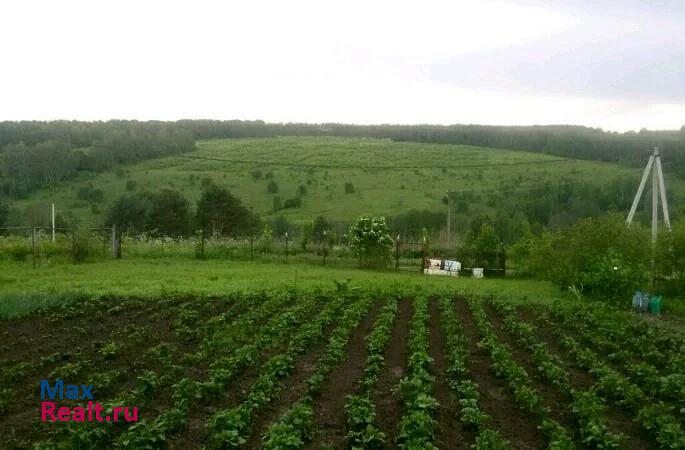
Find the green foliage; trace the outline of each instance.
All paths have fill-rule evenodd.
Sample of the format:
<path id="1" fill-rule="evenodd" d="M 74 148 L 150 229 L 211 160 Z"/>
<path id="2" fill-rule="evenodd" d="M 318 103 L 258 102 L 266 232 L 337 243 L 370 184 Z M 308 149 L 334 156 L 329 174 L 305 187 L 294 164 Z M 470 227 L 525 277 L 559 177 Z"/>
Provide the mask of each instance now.
<path id="1" fill-rule="evenodd" d="M 284 208 L 298 208 L 302 206 L 302 201 L 301 197 L 298 197 L 290 199 L 286 199 L 283 205 Z"/>
<path id="2" fill-rule="evenodd" d="M 214 184 L 210 184 L 203 192 L 201 197 L 197 204 L 196 217 L 197 224 L 208 232 L 212 234 L 235 236 L 250 234 L 258 227 L 258 220 L 242 203 L 239 199 L 232 195 L 229 191 Z"/>
<path id="3" fill-rule="evenodd" d="M 270 194 L 274 194 L 279 192 L 279 187 L 277 183 L 273 180 L 270 180 L 268 184 L 267 185 L 267 192 Z"/>
<path id="4" fill-rule="evenodd" d="M 78 199 L 94 203 L 102 202 L 104 198 L 104 192 L 100 189 L 94 188 L 92 184 L 80 187 L 77 192 L 77 197 Z"/>
<path id="5" fill-rule="evenodd" d="M 404 240 L 417 240 L 421 239 L 424 229 L 431 233 L 437 232 L 444 228 L 446 223 L 446 214 L 443 212 L 438 212 L 427 210 L 422 210 L 412 209 L 395 216 L 391 218 L 389 225 L 394 234 L 400 233 Z"/>
<path id="6" fill-rule="evenodd" d="M 89 230 L 83 229 L 78 229 L 73 232 L 72 255 L 74 262 L 83 263 L 90 257 L 100 254 L 102 245 L 98 240 Z"/>
<path id="7" fill-rule="evenodd" d="M 647 280 L 650 258 L 649 238 L 645 231 L 637 225 L 626 227 L 622 216 L 611 216 L 597 219 L 585 219 L 570 227 L 553 233 L 545 233 L 538 237 L 531 237 L 520 242 L 511 249 L 510 256 L 523 275 L 543 276 L 563 288 L 571 286 L 583 286 L 584 291 L 611 299 L 625 298 L 644 285 Z"/>
<path id="8" fill-rule="evenodd" d="M 9 237 L 0 237 L 0 254 L 7 256 L 13 261 L 18 262 L 23 262 L 32 253 L 31 244 L 27 239 L 15 236 Z"/>
<path id="9" fill-rule="evenodd" d="M 388 226 L 384 217 L 377 218 L 369 217 L 360 217 L 357 221 L 350 229 L 348 233 L 349 246 L 358 252 L 362 265 L 370 266 L 381 267 L 386 263 L 393 243 Z"/>
<path id="10" fill-rule="evenodd" d="M 9 208 L 8 204 L 4 201 L 2 197 L 0 197 L 0 227 L 6 226 L 5 225 L 6 221 L 9 214 Z"/>

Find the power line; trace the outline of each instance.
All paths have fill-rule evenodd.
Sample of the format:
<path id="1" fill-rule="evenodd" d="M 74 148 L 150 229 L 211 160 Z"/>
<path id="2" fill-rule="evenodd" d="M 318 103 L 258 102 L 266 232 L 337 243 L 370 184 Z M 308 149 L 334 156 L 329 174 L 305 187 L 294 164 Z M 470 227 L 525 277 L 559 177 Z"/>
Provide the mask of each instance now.
<path id="1" fill-rule="evenodd" d="M 574 162 L 577 160 L 571 159 L 557 159 L 533 161 L 525 161 L 502 163 L 489 163 L 465 165 L 435 165 L 419 166 L 415 165 L 407 166 L 386 166 L 370 165 L 364 166 L 360 165 L 338 164 L 317 164 L 295 163 L 272 161 L 266 161 L 235 159 L 230 159 L 200 156 L 180 155 L 175 156 L 188 159 L 227 162 L 236 164 L 265 165 L 311 168 L 350 169 L 394 170 L 423 169 L 461 169 L 482 168 L 544 164 L 566 162 Z"/>

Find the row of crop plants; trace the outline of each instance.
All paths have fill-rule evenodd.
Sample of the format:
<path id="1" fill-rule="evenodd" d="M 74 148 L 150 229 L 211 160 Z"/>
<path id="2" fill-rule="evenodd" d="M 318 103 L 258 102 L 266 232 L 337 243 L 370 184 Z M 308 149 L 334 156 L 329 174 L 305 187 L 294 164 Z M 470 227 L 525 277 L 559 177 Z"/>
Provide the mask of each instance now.
<path id="1" fill-rule="evenodd" d="M 656 402 L 641 388 L 642 380 L 637 384 L 628 376 L 624 375 L 602 359 L 601 355 L 589 348 L 584 346 L 575 339 L 558 328 L 555 323 L 549 320 L 548 314 L 542 311 L 538 313 L 539 320 L 555 335 L 563 348 L 584 368 L 593 376 L 597 393 L 613 402 L 619 407 L 630 411 L 634 416 L 634 420 L 649 434 L 655 439 L 659 447 L 665 449 L 685 449 L 685 435 L 680 422 L 672 408 L 662 402 Z"/>
<path id="2" fill-rule="evenodd" d="M 341 295 L 328 302 L 321 313 L 314 319 L 301 326 L 296 334 L 292 335 L 285 351 L 269 358 L 259 369 L 259 376 L 249 389 L 246 398 L 237 405 L 231 408 L 215 412 L 206 425 L 209 447 L 225 449 L 238 448 L 244 445 L 252 430 L 253 420 L 261 410 L 265 406 L 280 394 L 283 387 L 281 381 L 293 373 L 295 367 L 296 359 L 301 355 L 311 346 L 325 337 L 328 327 L 340 320 L 340 311 L 343 310 L 343 318 L 359 314 L 359 310 L 366 311 L 371 303 L 368 299 L 358 299 L 344 309 L 344 301 Z"/>
<path id="3" fill-rule="evenodd" d="M 515 400 L 520 408 L 537 419 L 539 423 L 539 427 L 545 435 L 549 449 L 563 450 L 576 448 L 573 440 L 567 430 L 552 417 L 550 407 L 544 404 L 544 400 L 537 391 L 534 384 L 525 370 L 513 358 L 507 344 L 500 341 L 493 330 L 486 313 L 480 300 L 469 298 L 468 304 L 473 316 L 479 334 L 481 339 L 479 345 L 488 350 L 492 363 L 492 368 L 495 375 L 506 380 Z"/>
<path id="4" fill-rule="evenodd" d="M 179 431 L 184 427 L 187 409 L 193 401 L 201 400 L 196 391 L 188 387 L 196 387 L 196 382 L 184 376 L 184 367 L 201 361 L 206 342 L 212 341 L 217 334 L 221 334 L 227 342 L 246 342 L 254 337 L 254 324 L 273 316 L 273 321 L 280 319 L 279 312 L 294 299 L 288 296 L 280 295 L 274 297 L 258 299 L 252 296 L 241 298 L 240 302 L 250 304 L 260 299 L 260 306 L 241 314 L 242 308 L 232 308 L 225 312 L 211 317 L 203 324 L 198 324 L 196 335 L 206 335 L 198 352 L 180 357 L 182 366 L 173 361 L 171 356 L 175 348 L 173 343 L 163 342 L 147 349 L 144 355 L 156 363 L 157 371 L 147 370 L 136 379 L 136 385 L 126 393 L 120 393 L 105 403 L 109 411 L 115 405 L 136 405 L 143 411 L 157 399 L 157 395 L 168 388 L 172 391 L 173 406 L 151 421 L 143 420 L 126 429 L 124 424 L 98 424 L 96 428 L 86 425 L 67 427 L 68 435 L 67 440 L 61 443 L 76 448 L 102 446 L 107 445 L 119 432 L 123 432 L 114 443 L 117 447 L 128 448 L 156 448 L 163 447 L 169 434 Z M 196 316 L 192 310 L 181 305 L 177 308 L 169 308 L 166 313 L 171 318 L 175 318 L 173 328 L 182 330 L 189 325 L 188 317 Z M 187 338 L 187 332 L 175 333 L 180 338 Z"/>
<path id="5" fill-rule="evenodd" d="M 493 306 L 503 317 L 503 329 L 512 336 L 520 346 L 526 349 L 532 357 L 534 368 L 539 377 L 548 382 L 555 387 L 569 400 L 572 413 L 578 425 L 582 443 L 590 448 L 606 449 L 621 448 L 623 444 L 623 438 L 621 434 L 612 433 L 607 423 L 604 402 L 594 389 L 584 390 L 574 388 L 569 374 L 563 362 L 560 358 L 550 352 L 546 344 L 540 342 L 532 325 L 519 321 L 514 308 L 501 302 L 493 302 Z"/>
<path id="6" fill-rule="evenodd" d="M 297 449 L 302 447 L 312 438 L 314 431 L 314 403 L 328 374 L 342 363 L 346 355 L 345 350 L 354 331 L 377 297 L 365 297 L 345 312 L 331 336 L 328 346 L 318 361 L 316 371 L 307 379 L 307 389 L 303 397 L 293 405 L 275 422 L 270 426 L 262 438 L 262 445 L 264 449 L 279 450 Z"/>
<path id="7" fill-rule="evenodd" d="M 408 347 L 409 348 L 408 375 L 400 380 L 399 389 L 403 401 L 404 413 L 400 421 L 397 442 L 399 448 L 408 449 L 435 449 L 436 447 L 432 444 L 434 436 L 433 430 L 435 422 L 433 416 L 438 404 L 437 400 L 432 396 L 432 390 L 434 378 L 429 369 L 432 359 L 429 354 L 428 303 L 426 297 L 420 296 L 413 299 L 414 313 L 410 325 Z"/>
<path id="8" fill-rule="evenodd" d="M 81 358 L 74 362 L 68 362 L 54 368 L 46 378 L 53 380 L 60 379 L 68 381 L 80 378 L 94 386 L 94 394 L 99 402 L 105 406 L 105 413 L 110 414 L 114 405 L 131 405 L 134 400 L 140 405 L 145 405 L 152 393 L 165 384 L 169 384 L 183 372 L 181 367 L 171 362 L 171 353 L 175 347 L 172 343 L 161 341 L 151 333 L 150 327 L 130 324 L 122 328 L 113 330 L 104 344 L 97 348 L 94 360 Z M 55 440 L 67 446 L 100 446 L 117 431 L 122 429 L 123 424 L 105 423 L 95 427 L 91 424 L 70 423 L 53 430 L 48 423 L 39 422 L 37 418 L 33 428 L 46 431 L 51 437 L 35 445 L 48 448 L 55 445 Z M 91 311 L 100 317 L 104 316 L 102 309 L 109 315 L 116 316 L 126 308 L 149 306 L 152 301 L 143 299 L 128 299 L 122 304 L 106 309 L 107 304 L 100 300 L 85 301 L 79 306 L 75 305 L 57 310 L 50 320 L 57 321 L 83 316 L 84 311 Z M 132 370 L 108 369 L 127 350 L 139 352 L 138 348 L 143 347 L 151 342 L 157 343 L 142 353 Z M 158 310 L 151 314 L 157 320 L 163 310 L 189 310 L 187 303 L 180 303 L 180 299 L 169 298 L 157 301 L 150 310 Z M 40 366 L 45 367 L 61 360 L 60 353 L 42 357 Z M 135 388 L 129 388 L 130 392 L 123 393 L 121 389 L 115 390 L 114 385 L 121 386 L 126 381 L 132 379 L 137 382 Z M 236 314 L 242 311 L 240 298 L 231 298 L 236 307 L 228 311 Z M 212 303 L 198 301 L 197 306 L 208 309 L 213 309 Z M 85 333 L 85 328 L 75 326 L 76 333 Z M 141 310 L 137 314 L 150 314 L 150 311 Z M 159 367 L 158 372 L 152 371 L 150 367 Z M 77 402 L 71 406 L 86 406 Z M 24 445 L 17 441 L 15 445 Z"/>
<path id="9" fill-rule="evenodd" d="M 376 416 L 375 405 L 372 399 L 372 394 L 380 373 L 385 365 L 384 354 L 390 340 L 393 325 L 399 310 L 399 301 L 395 300 L 388 303 L 381 312 L 373 329 L 366 338 L 367 356 L 363 375 L 358 392 L 348 396 L 345 405 L 345 410 L 347 429 L 347 441 L 349 448 L 358 449 L 381 449 L 386 445 L 386 436 L 378 427 L 376 423 Z"/>
<path id="10" fill-rule="evenodd" d="M 607 355 L 610 362 L 614 364 L 633 378 L 641 380 L 642 385 L 648 395 L 655 400 L 662 400 L 677 405 L 685 405 L 685 343 L 676 337 L 670 336 L 668 331 L 662 330 L 644 323 L 624 320 L 620 320 L 616 315 L 609 314 L 601 308 L 585 306 L 572 308 L 554 308 L 550 314 L 556 321 L 573 330 L 581 342 L 590 346 Z M 685 407 L 673 408 L 685 418 Z"/>
<path id="11" fill-rule="evenodd" d="M 447 296 L 442 298 L 440 303 L 441 317 L 441 328 L 445 338 L 446 346 L 447 374 L 449 386 L 456 396 L 459 406 L 458 417 L 467 429 L 477 432 L 474 447 L 480 450 L 505 450 L 509 448 L 509 444 L 496 429 L 491 427 L 488 423 L 490 419 L 489 415 L 480 408 L 480 396 L 477 383 L 473 381 L 468 367 L 468 359 L 470 343 L 461 326 L 454 308 L 454 300 Z"/>
<path id="12" fill-rule="evenodd" d="M 172 406 L 157 417 L 153 422 L 141 423 L 133 426 L 116 441 L 119 447 L 132 449 L 147 446 L 162 446 L 168 438 L 185 430 L 188 414 L 195 406 L 207 404 L 221 394 L 235 378 L 258 362 L 262 351 L 270 345 L 278 342 L 288 333 L 306 320 L 308 311 L 315 310 L 320 299 L 308 296 L 293 304 L 291 296 L 284 296 L 271 303 L 256 308 L 238 321 L 225 323 L 221 321 L 216 329 L 202 343 L 198 352 L 185 360 L 186 364 L 197 364 L 203 361 L 210 362 L 210 369 L 206 380 L 197 380 L 186 377 L 181 378 L 171 388 Z M 212 320 L 208 326 L 213 327 L 217 325 Z M 221 349 L 231 349 L 228 353 Z"/>

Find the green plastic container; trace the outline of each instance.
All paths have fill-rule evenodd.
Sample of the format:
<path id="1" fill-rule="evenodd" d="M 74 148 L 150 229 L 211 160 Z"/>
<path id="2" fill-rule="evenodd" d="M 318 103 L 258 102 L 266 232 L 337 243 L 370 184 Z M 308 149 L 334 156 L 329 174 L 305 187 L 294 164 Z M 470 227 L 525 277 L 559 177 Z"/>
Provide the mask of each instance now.
<path id="1" fill-rule="evenodd" d="M 661 303 L 662 297 L 660 296 L 655 296 L 650 299 L 649 304 L 649 310 L 650 314 L 659 315 L 661 311 Z"/>

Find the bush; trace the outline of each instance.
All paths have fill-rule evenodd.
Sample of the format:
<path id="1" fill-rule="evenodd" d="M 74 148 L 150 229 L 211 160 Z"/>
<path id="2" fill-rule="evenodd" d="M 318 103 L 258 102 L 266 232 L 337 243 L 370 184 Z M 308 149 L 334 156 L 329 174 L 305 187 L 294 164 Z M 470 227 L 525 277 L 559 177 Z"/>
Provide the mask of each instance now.
<path id="1" fill-rule="evenodd" d="M 301 207 L 302 203 L 302 199 L 298 197 L 296 198 L 290 199 L 286 199 L 284 204 L 284 208 L 297 208 Z"/>
<path id="2" fill-rule="evenodd" d="M 372 267 L 384 267 L 388 260 L 393 243 L 388 226 L 384 217 L 377 218 L 369 217 L 360 217 L 357 221 L 351 228 L 348 234 L 349 246 L 356 250 L 362 266 Z"/>
<path id="3" fill-rule="evenodd" d="M 647 231 L 635 224 L 626 228 L 623 217 L 618 216 L 584 219 L 570 227 L 551 233 L 545 233 L 538 237 L 531 237 L 516 243 L 508 254 L 522 275 L 545 278 L 565 289 L 571 286 L 582 286 L 586 292 L 611 299 L 628 297 L 637 289 L 643 287 L 649 277 L 650 262 L 651 258 Z"/>
<path id="4" fill-rule="evenodd" d="M 275 181 L 271 180 L 267 185 L 267 192 L 273 194 L 277 193 L 279 190 L 278 184 Z"/>
<path id="5" fill-rule="evenodd" d="M 77 198 L 92 203 L 102 202 L 104 198 L 104 192 L 100 189 L 95 189 L 92 185 L 82 186 L 82 187 L 78 189 L 77 194 Z"/>
<path id="6" fill-rule="evenodd" d="M 344 186 L 345 192 L 347 194 L 351 194 L 355 192 L 354 185 L 350 182 L 346 182 Z"/>
<path id="7" fill-rule="evenodd" d="M 88 257 L 96 255 L 100 246 L 95 236 L 87 230 L 77 229 L 74 233 L 73 248 L 73 252 L 72 254 L 74 262 L 82 262 L 86 261 Z"/>
<path id="8" fill-rule="evenodd" d="M 31 254 L 32 252 L 31 246 L 24 241 L 26 240 L 14 239 L 6 245 L 4 250 L 9 256 L 11 260 L 18 262 L 22 262 L 26 260 L 27 256 Z"/>

